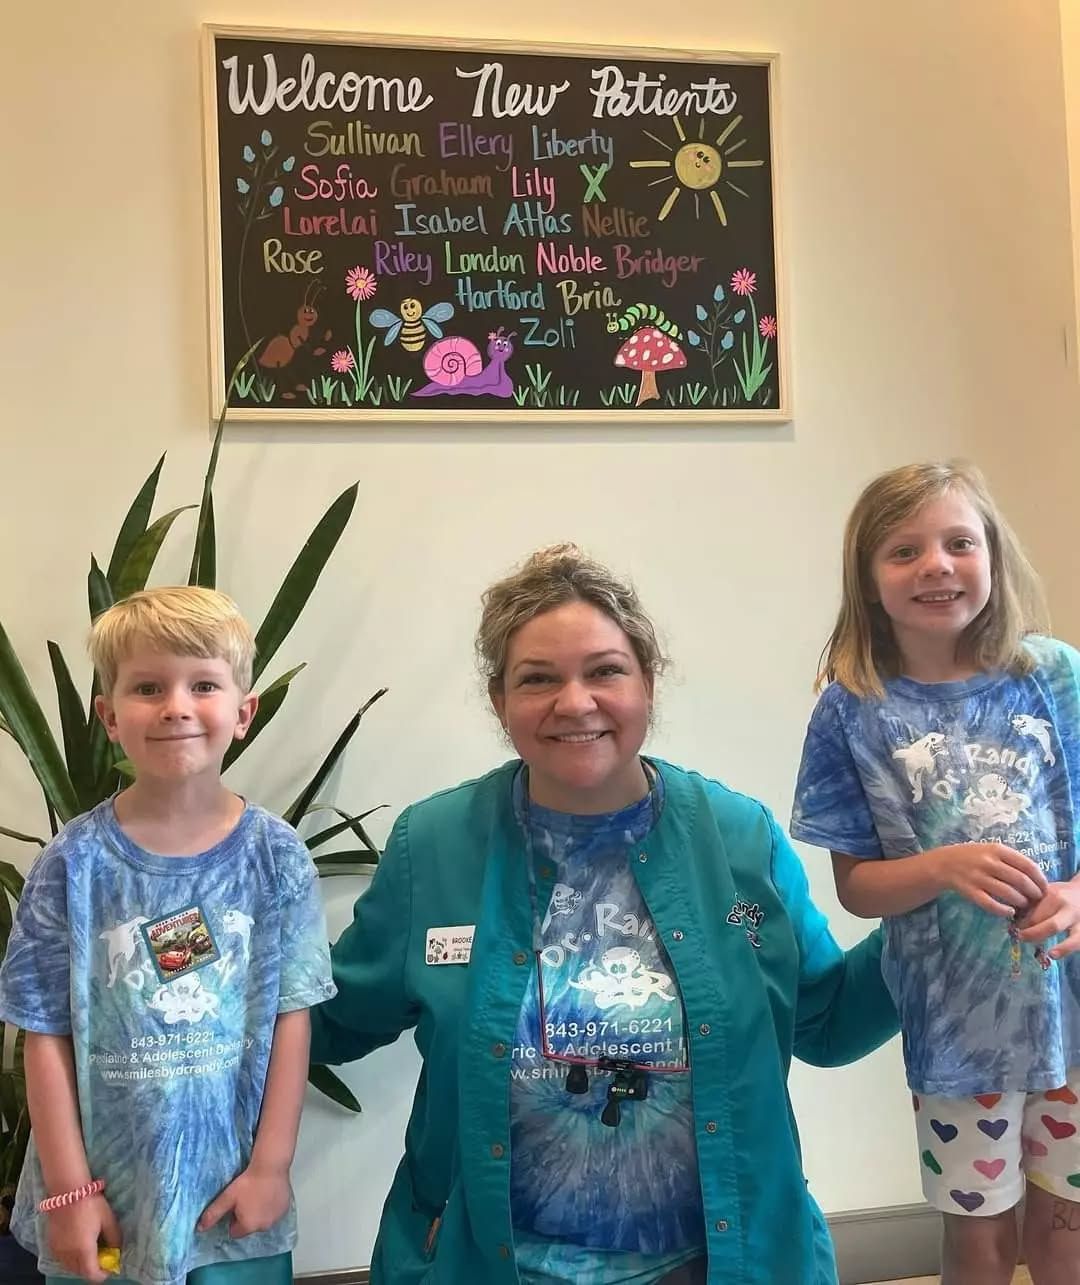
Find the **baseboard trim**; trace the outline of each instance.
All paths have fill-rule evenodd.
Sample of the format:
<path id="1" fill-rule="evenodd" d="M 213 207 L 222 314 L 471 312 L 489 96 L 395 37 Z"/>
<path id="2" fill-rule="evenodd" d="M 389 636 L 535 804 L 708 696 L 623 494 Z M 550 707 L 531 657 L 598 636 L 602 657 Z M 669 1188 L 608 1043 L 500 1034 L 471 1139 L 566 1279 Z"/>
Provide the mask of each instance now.
<path id="1" fill-rule="evenodd" d="M 926 1203 L 853 1211 L 832 1216 L 828 1220 L 836 1248 L 841 1285 L 862 1285 L 866 1282 L 883 1281 L 938 1274 L 940 1267 L 940 1214 Z M 303 1285 L 370 1285 L 369 1269 L 350 1269 L 342 1271 L 300 1275 L 295 1279 Z"/>
<path id="2" fill-rule="evenodd" d="M 925 1202 L 877 1209 L 851 1211 L 831 1216 L 828 1221 L 836 1249 L 840 1285 L 862 1285 L 866 1282 L 895 1280 L 923 1276 L 936 1276 L 940 1270 L 941 1214 Z"/>
<path id="3" fill-rule="evenodd" d="M 295 1277 L 296 1282 L 306 1285 L 369 1285 L 370 1281 L 369 1269 L 364 1269 L 351 1269 L 326 1273 L 300 1274 Z"/>

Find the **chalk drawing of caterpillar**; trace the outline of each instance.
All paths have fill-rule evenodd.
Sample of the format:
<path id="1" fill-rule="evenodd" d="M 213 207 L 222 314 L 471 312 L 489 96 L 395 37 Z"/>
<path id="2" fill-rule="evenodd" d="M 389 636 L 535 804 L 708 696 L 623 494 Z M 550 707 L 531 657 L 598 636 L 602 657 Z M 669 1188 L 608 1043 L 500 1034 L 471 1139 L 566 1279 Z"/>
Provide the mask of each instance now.
<path id="1" fill-rule="evenodd" d="M 620 314 L 608 313 L 605 327 L 608 333 L 625 333 L 636 329 L 645 324 L 651 325 L 675 339 L 682 339 L 682 334 L 677 325 L 668 318 L 662 309 L 653 304 L 639 303 L 632 304 Z"/>
<path id="2" fill-rule="evenodd" d="M 486 366 L 475 344 L 462 336 L 448 336 L 431 345 L 424 354 L 423 365 L 430 382 L 412 394 L 416 397 L 429 397 L 443 395 L 489 395 L 509 399 L 513 394 L 514 384 L 504 365 L 515 350 L 511 341 L 517 333 L 504 334 L 501 325 L 497 331 L 489 333 L 487 351 L 489 361 Z"/>

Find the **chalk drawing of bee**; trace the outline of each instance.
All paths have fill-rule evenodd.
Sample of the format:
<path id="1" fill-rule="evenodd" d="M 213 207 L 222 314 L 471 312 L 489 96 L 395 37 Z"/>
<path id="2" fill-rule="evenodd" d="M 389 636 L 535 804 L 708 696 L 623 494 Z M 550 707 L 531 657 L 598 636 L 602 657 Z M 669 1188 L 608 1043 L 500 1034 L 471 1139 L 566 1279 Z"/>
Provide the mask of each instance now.
<path id="1" fill-rule="evenodd" d="M 419 299 L 411 297 L 403 300 L 399 307 L 399 316 L 381 307 L 370 312 L 369 320 L 374 327 L 387 330 L 384 341 L 385 346 L 390 346 L 399 337 L 402 348 L 409 352 L 418 352 L 426 345 L 428 335 L 436 339 L 442 338 L 443 332 L 440 323 L 449 320 L 454 314 L 454 306 L 448 302 L 435 303 L 425 311 Z"/>

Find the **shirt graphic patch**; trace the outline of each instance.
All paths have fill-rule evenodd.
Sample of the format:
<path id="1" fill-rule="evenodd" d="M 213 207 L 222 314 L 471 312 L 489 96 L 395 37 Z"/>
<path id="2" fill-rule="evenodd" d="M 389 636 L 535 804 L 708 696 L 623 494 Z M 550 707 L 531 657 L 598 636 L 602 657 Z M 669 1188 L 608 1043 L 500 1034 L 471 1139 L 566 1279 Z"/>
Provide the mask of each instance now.
<path id="1" fill-rule="evenodd" d="M 157 920 L 144 922 L 141 929 L 157 974 L 161 982 L 168 982 L 218 960 L 221 954 L 207 924 L 205 916 L 200 906 L 189 906 Z"/>
<path id="2" fill-rule="evenodd" d="M 761 942 L 758 931 L 765 917 L 758 904 L 749 904 L 742 900 L 738 900 L 733 906 L 726 917 L 726 923 L 736 926 L 745 925 L 746 936 L 754 948 L 760 948 Z"/>

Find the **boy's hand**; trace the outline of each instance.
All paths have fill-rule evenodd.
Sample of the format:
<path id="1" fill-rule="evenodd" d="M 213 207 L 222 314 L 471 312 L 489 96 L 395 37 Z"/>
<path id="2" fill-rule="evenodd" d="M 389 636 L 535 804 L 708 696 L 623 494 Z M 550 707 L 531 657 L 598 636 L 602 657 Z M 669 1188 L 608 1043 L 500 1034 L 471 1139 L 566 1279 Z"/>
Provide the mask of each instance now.
<path id="1" fill-rule="evenodd" d="M 100 1194 L 47 1214 L 48 1241 L 51 1252 L 69 1275 L 91 1282 L 106 1282 L 109 1275 L 99 1266 L 98 1255 L 99 1244 L 115 1248 L 122 1247 L 122 1236 L 114 1215 L 104 1196 Z"/>
<path id="2" fill-rule="evenodd" d="M 197 1230 L 205 1231 L 216 1225 L 227 1214 L 233 1215 L 229 1231 L 231 1238 L 238 1238 L 269 1229 L 286 1214 L 290 1201 L 290 1190 L 287 1169 L 279 1170 L 261 1169 L 252 1165 L 231 1182 L 205 1210 L 197 1225 Z"/>
<path id="3" fill-rule="evenodd" d="M 946 888 L 959 893 L 989 913 L 1002 917 L 1010 917 L 1045 898 L 1049 886 L 1044 874 L 1035 861 L 1014 849 L 998 843 L 977 842 L 952 845 L 935 850 L 941 882 Z"/>
<path id="4" fill-rule="evenodd" d="M 1022 941 L 1038 943 L 1062 933 L 1067 933 L 1065 939 L 1046 952 L 1053 960 L 1080 951 L 1080 884 L 1076 881 L 1050 883 L 1046 893 L 1023 918 L 1019 936 Z"/>

